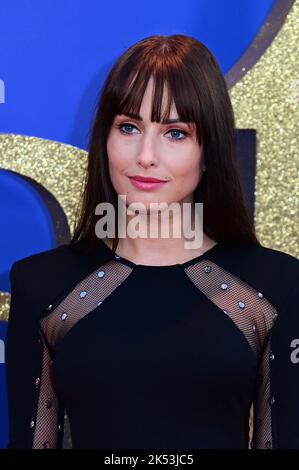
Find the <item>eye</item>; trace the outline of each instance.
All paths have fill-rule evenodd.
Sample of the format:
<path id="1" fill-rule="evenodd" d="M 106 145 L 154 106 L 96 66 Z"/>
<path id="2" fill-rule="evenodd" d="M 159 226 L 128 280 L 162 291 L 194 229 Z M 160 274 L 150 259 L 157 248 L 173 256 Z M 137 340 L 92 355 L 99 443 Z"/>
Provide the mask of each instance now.
<path id="1" fill-rule="evenodd" d="M 133 128 L 138 129 L 133 124 L 127 123 L 120 123 L 122 124 L 118 124 L 117 126 L 119 129 L 121 133 L 126 134 L 132 134 L 132 132 L 123 130 L 123 128 Z"/>
<path id="2" fill-rule="evenodd" d="M 178 133 L 183 135 L 183 137 L 171 139 L 173 140 L 180 141 L 180 140 L 184 140 L 188 134 L 187 132 L 180 129 L 170 129 L 167 133 L 167 134 L 170 133 L 176 133 L 177 136 Z"/>
<path id="3" fill-rule="evenodd" d="M 180 141 L 185 139 L 189 134 L 188 132 L 181 129 L 175 128 L 169 130 L 166 134 L 172 133 L 172 136 L 170 140 L 176 141 Z M 134 133 L 129 130 L 136 129 L 137 129 L 137 127 L 130 123 L 125 123 L 127 122 L 116 125 L 118 129 L 119 127 L 120 132 L 125 135 L 130 135 Z M 179 134 L 183 135 L 180 137 L 178 137 L 178 133 Z"/>

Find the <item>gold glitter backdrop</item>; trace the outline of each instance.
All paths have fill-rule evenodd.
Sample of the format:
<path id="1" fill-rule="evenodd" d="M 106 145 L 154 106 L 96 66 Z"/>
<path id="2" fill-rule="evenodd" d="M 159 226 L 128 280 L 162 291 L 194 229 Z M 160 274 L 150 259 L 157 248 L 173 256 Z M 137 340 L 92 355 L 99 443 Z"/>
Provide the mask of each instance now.
<path id="1" fill-rule="evenodd" d="M 73 231 L 75 213 L 79 199 L 85 169 L 87 160 L 87 152 L 73 146 L 39 138 L 10 134 L 0 134 L 0 168 L 12 170 L 23 175 L 28 176 L 44 186 L 58 201 L 62 207 L 67 217 L 70 226 Z"/>
<path id="2" fill-rule="evenodd" d="M 299 218 L 298 204 L 299 198 L 299 153 L 298 149 L 299 91 L 298 45 L 299 41 L 299 0 L 297 0 L 289 13 L 283 26 L 269 47 L 257 63 L 230 91 L 238 128 L 255 128 L 257 132 L 258 147 L 257 152 L 255 223 L 258 237 L 263 245 L 286 252 L 299 258 L 299 247 L 298 240 Z M 0 168 L 12 170 L 35 180 L 51 192 L 63 208 L 72 232 L 74 225 L 74 218 L 81 190 L 86 163 L 86 152 L 73 146 L 38 138 L 11 134 L 0 134 Z M 6 319 L 9 305 L 9 294 L 3 292 L 0 296 L 0 319 Z"/>
<path id="3" fill-rule="evenodd" d="M 22 175 L 31 177 L 46 188 L 57 199 L 66 215 L 72 232 L 74 227 L 75 213 L 77 208 L 87 161 L 87 152 L 72 146 L 39 138 L 10 134 L 0 134 L 0 168 L 12 170 Z M 7 319 L 8 315 L 9 305 L 8 298 L 11 296 L 7 293 L 0 293 L 0 320 Z"/>
<path id="4" fill-rule="evenodd" d="M 288 15 L 286 21 L 274 40 L 255 66 L 231 89 L 230 94 L 236 117 L 236 128 L 255 128 L 257 132 L 257 158 L 255 204 L 255 225 L 258 237 L 262 244 L 268 247 L 289 253 L 294 256 L 299 257 L 298 233 L 299 227 L 299 153 L 298 149 L 299 113 L 298 107 L 299 101 L 299 59 L 298 55 L 299 33 L 299 3 L 297 0 Z"/>

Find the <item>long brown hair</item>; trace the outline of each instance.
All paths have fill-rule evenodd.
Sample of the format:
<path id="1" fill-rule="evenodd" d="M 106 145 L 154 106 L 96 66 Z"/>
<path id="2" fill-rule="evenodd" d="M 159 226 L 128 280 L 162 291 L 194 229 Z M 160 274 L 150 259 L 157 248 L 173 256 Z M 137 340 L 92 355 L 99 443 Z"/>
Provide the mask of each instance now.
<path id="1" fill-rule="evenodd" d="M 84 184 L 84 189 L 71 244 L 85 240 L 90 248 L 98 247 L 99 241 L 95 233 L 96 220 L 95 207 L 102 202 L 112 203 L 117 215 L 117 194 L 110 180 L 106 144 L 110 128 L 117 114 L 138 115 L 142 100 L 150 77 L 154 78 L 154 88 L 151 117 L 152 121 L 159 122 L 169 117 L 172 100 L 174 101 L 180 121 L 195 122 L 197 139 L 203 144 L 203 152 L 206 168 L 194 193 L 194 202 L 203 202 L 203 229 L 206 234 L 218 242 L 226 241 L 236 243 L 260 244 L 256 236 L 249 215 L 243 188 L 241 184 L 239 164 L 235 153 L 234 130 L 234 115 L 225 80 L 215 58 L 205 45 L 194 38 L 186 35 L 177 34 L 170 36 L 158 35 L 145 38 L 132 46 L 123 53 L 114 64 L 103 85 L 89 143 L 88 154 L 88 166 Z M 163 96 L 164 82 L 167 86 L 168 100 L 164 115 L 161 117 L 161 105 Z M 118 242 L 116 215 L 116 235 L 113 240 L 112 249 L 116 249 Z"/>

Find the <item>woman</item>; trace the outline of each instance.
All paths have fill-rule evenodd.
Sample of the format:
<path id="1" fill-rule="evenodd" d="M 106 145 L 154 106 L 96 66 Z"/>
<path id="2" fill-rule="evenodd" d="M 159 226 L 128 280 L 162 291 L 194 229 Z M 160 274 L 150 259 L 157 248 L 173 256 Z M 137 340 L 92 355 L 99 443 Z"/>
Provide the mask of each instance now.
<path id="1" fill-rule="evenodd" d="M 148 37 L 129 48 L 115 63 L 104 84 L 89 146 L 88 168 L 80 215 L 71 243 L 15 262 L 11 270 L 12 297 L 7 340 L 7 375 L 10 429 L 9 448 L 58 448 L 62 446 L 64 412 L 68 415 L 74 448 L 249 448 L 249 411 L 254 404 L 253 448 L 299 448 L 299 367 L 296 348 L 299 331 L 298 307 L 299 293 L 299 261 L 288 254 L 261 246 L 248 217 L 234 150 L 234 117 L 225 82 L 214 57 L 204 45 L 187 35 Z M 115 216 L 116 230 L 109 238 L 101 231 L 98 204 L 109 202 L 118 214 L 126 207 L 125 224 L 132 236 L 133 212 L 139 207 L 148 225 L 152 203 L 165 203 L 164 210 L 152 213 L 160 231 L 167 225 L 161 214 L 167 214 L 171 229 L 182 223 L 182 213 L 172 213 L 167 208 L 173 203 L 191 208 L 189 220 L 193 228 L 197 220 L 197 204 L 203 203 L 202 242 L 192 249 L 186 248 L 186 235 L 164 237 L 120 236 L 123 227 Z"/>

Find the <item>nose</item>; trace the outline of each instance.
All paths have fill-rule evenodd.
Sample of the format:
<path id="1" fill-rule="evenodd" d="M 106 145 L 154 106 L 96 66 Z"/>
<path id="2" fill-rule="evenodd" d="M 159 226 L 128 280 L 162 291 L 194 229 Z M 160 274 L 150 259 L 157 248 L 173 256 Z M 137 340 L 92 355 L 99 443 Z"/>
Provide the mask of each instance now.
<path id="1" fill-rule="evenodd" d="M 154 136 L 146 135 L 144 134 L 143 138 L 141 139 L 140 148 L 138 154 L 137 162 L 141 167 L 146 168 L 153 166 L 157 166 L 158 162 L 157 156 L 154 147 Z"/>

